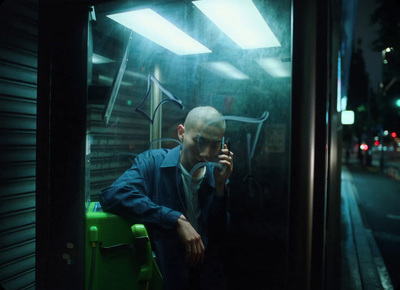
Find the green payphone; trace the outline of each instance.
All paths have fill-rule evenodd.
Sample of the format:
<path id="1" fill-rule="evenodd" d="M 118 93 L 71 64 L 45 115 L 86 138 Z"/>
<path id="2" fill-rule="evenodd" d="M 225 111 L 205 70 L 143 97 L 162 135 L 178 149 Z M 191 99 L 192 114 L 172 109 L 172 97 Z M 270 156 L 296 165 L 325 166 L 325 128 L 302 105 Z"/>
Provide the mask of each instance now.
<path id="1" fill-rule="evenodd" d="M 92 290 L 114 289 L 123 290 L 162 290 L 162 277 L 155 261 L 146 228 L 141 224 L 134 224 L 129 220 L 109 213 L 103 212 L 98 202 L 91 202 L 86 215 L 86 242 L 85 251 L 86 255 L 85 276 L 85 289 Z"/>

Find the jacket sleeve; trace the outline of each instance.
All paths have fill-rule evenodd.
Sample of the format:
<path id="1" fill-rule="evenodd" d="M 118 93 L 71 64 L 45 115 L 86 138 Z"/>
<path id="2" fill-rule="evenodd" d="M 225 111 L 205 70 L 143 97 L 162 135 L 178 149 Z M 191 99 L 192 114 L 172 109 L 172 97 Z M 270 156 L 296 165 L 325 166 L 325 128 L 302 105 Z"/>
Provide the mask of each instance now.
<path id="1" fill-rule="evenodd" d="M 173 229 L 181 213 L 164 206 L 161 206 L 154 203 L 151 198 L 153 187 L 156 181 L 155 166 L 155 161 L 148 158 L 143 158 L 139 155 L 135 160 L 133 166 L 129 169 L 109 187 L 104 189 L 100 193 L 100 203 L 104 211 L 110 212 L 115 214 L 132 220 L 138 223 L 142 223 L 147 224 L 165 229 Z"/>

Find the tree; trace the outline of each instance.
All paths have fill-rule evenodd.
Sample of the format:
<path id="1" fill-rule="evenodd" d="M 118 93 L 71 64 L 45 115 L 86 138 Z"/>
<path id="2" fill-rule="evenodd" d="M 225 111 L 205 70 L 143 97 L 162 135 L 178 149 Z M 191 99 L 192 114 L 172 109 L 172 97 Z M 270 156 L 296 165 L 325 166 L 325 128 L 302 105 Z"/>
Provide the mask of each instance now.
<path id="1" fill-rule="evenodd" d="M 361 138 L 361 135 L 366 131 L 368 116 L 368 105 L 369 83 L 369 76 L 366 70 L 365 62 L 361 48 L 361 40 L 358 40 L 353 52 L 350 67 L 349 81 L 348 88 L 348 100 L 347 109 L 355 111 L 355 124 L 351 126 L 352 133 Z"/>
<path id="2" fill-rule="evenodd" d="M 377 7 L 370 19 L 371 23 L 378 24 L 377 38 L 372 43 L 373 49 L 380 52 L 383 51 L 383 55 L 385 62 L 382 62 L 382 89 L 381 93 L 382 113 L 382 125 L 383 127 L 392 131 L 397 131 L 400 127 L 400 110 L 396 105 L 396 101 L 400 95 L 400 9 L 399 1 L 391 0 L 376 0 Z M 385 50 L 387 48 L 391 48 L 386 51 Z"/>
<path id="3" fill-rule="evenodd" d="M 400 5 L 394 0 L 376 0 L 377 8 L 371 16 L 370 20 L 372 24 L 378 24 L 377 37 L 372 43 L 374 50 L 379 52 L 388 47 L 392 47 L 400 49 Z"/>
<path id="4" fill-rule="evenodd" d="M 373 148 L 374 136 L 378 134 L 377 130 L 378 126 L 381 122 L 381 106 L 380 99 L 370 87 L 369 80 L 369 76 L 366 70 L 365 61 L 361 47 L 361 40 L 358 40 L 352 55 L 350 70 L 348 90 L 348 109 L 355 111 L 355 123 L 351 126 L 345 126 L 344 131 L 344 141 L 350 145 L 354 137 L 356 137 L 360 143 L 365 142 L 368 144 L 369 148 Z M 366 164 L 370 166 L 372 155 L 368 152 L 364 155 Z M 361 159 L 361 152 L 359 156 Z"/>

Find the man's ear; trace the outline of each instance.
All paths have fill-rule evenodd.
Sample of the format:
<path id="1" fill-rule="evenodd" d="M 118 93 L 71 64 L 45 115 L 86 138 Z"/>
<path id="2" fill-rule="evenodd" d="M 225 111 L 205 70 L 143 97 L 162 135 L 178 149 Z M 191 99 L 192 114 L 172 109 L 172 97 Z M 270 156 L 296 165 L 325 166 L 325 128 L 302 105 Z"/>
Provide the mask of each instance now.
<path id="1" fill-rule="evenodd" d="M 185 129 L 183 125 L 181 124 L 179 125 L 178 126 L 178 137 L 181 142 L 183 141 Z"/>

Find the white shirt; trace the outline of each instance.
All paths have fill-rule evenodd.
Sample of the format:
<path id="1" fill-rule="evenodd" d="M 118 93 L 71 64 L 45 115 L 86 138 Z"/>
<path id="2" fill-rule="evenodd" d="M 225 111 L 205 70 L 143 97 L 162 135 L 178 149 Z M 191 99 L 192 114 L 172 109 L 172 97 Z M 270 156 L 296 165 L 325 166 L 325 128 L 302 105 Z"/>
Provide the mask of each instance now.
<path id="1" fill-rule="evenodd" d="M 186 216 L 190 223 L 197 232 L 198 230 L 198 219 L 201 213 L 198 198 L 198 193 L 201 183 L 205 177 L 206 167 L 203 167 L 203 171 L 200 177 L 196 178 L 192 177 L 188 171 L 180 163 L 181 169 L 181 173 L 185 195 L 187 211 Z"/>

